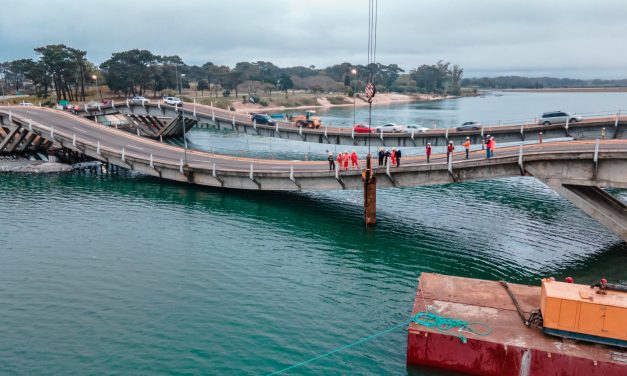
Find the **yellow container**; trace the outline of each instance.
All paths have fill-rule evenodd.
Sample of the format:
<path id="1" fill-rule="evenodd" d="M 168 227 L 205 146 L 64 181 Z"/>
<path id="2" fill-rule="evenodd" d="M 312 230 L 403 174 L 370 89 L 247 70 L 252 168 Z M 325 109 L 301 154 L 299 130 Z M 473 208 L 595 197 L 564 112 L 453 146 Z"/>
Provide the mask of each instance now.
<path id="1" fill-rule="evenodd" d="M 547 278 L 542 280 L 541 297 L 541 309 L 544 328 L 605 338 L 615 339 L 621 341 L 627 341 L 627 293 L 615 291 L 607 291 L 607 295 L 597 294 L 595 290 L 585 285 L 576 284 L 553 281 Z"/>

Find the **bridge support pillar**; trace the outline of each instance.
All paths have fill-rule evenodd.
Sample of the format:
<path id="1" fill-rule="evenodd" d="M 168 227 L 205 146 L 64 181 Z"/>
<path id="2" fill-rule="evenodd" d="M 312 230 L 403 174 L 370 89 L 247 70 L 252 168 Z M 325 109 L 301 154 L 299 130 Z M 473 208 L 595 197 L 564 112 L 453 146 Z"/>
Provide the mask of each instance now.
<path id="1" fill-rule="evenodd" d="M 376 176 L 372 173 L 371 156 L 369 153 L 366 160 L 366 170 L 362 173 L 362 177 L 364 185 L 364 220 L 366 226 L 371 226 L 376 224 Z"/>
<path id="2" fill-rule="evenodd" d="M 545 183 L 563 197 L 567 199 L 585 213 L 597 221 L 619 237 L 627 243 L 627 206 L 602 189 L 596 186 L 589 186 L 566 184 L 562 184 L 558 181 L 551 179 L 546 179 Z"/>

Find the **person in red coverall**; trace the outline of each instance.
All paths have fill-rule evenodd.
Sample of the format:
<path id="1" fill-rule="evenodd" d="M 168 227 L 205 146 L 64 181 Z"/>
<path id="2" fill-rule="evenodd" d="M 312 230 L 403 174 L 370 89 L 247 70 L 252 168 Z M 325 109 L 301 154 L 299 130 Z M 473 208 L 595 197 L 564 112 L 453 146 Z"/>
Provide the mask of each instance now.
<path id="1" fill-rule="evenodd" d="M 359 169 L 359 163 L 357 154 L 353 149 L 351 156 L 351 167 L 355 169 Z"/>

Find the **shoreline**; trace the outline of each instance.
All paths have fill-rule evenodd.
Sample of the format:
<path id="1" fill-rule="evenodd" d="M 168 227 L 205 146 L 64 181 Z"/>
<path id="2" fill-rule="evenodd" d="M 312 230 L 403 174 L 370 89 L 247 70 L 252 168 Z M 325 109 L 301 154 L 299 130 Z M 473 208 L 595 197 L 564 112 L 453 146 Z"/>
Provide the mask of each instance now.
<path id="1" fill-rule="evenodd" d="M 365 107 L 370 104 L 366 101 L 360 98 L 356 103 L 350 102 L 339 104 L 332 104 L 324 97 L 316 98 L 318 105 L 305 105 L 289 107 L 283 106 L 272 106 L 264 107 L 258 104 L 249 103 L 233 102 L 231 105 L 237 113 L 246 113 L 258 111 L 272 112 L 275 111 L 285 111 L 309 109 L 331 108 L 342 107 Z M 442 96 L 431 94 L 423 94 L 413 95 L 386 93 L 382 93 L 375 97 L 371 105 L 376 106 L 404 103 L 423 102 L 429 102 L 450 99 L 456 99 L 463 96 Z M 346 97 L 346 99 L 352 100 L 352 98 Z"/>
<path id="2" fill-rule="evenodd" d="M 592 87 L 588 88 L 549 88 L 527 89 L 523 88 L 511 89 L 485 89 L 485 91 L 502 92 L 525 92 L 548 93 L 558 93 L 563 92 L 582 93 L 591 92 L 589 93 L 608 92 L 627 92 L 627 87 Z"/>

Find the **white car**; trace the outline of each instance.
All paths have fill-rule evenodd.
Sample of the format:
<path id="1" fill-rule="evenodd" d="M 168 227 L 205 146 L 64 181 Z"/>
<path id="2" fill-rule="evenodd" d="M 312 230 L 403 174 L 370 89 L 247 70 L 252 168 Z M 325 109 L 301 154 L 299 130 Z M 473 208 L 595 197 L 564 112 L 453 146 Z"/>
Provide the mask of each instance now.
<path id="1" fill-rule="evenodd" d="M 180 99 L 177 97 L 164 97 L 163 99 L 164 103 L 171 105 L 173 105 L 182 106 L 184 102 Z"/>
<path id="2" fill-rule="evenodd" d="M 135 96 L 129 101 L 134 104 L 144 105 L 145 104 L 149 104 L 150 102 L 150 100 L 142 96 Z"/>
<path id="3" fill-rule="evenodd" d="M 20 106 L 32 106 L 34 105 L 30 102 L 28 102 L 24 101 L 20 103 Z"/>
<path id="4" fill-rule="evenodd" d="M 404 127 L 404 131 L 407 132 L 423 133 L 427 132 L 429 129 L 429 128 L 418 125 L 415 125 L 411 124 L 413 125 L 408 125 Z"/>
<path id="5" fill-rule="evenodd" d="M 538 124 L 543 125 L 548 125 L 562 123 L 566 123 L 567 120 L 569 120 L 569 123 L 574 123 L 583 119 L 581 115 L 571 114 L 561 111 L 554 111 L 550 112 L 543 113 L 539 119 Z"/>
<path id="6" fill-rule="evenodd" d="M 404 126 L 395 124 L 396 123 L 388 123 L 381 126 L 376 127 L 376 133 L 382 133 L 399 132 L 403 132 L 404 128 Z"/>

